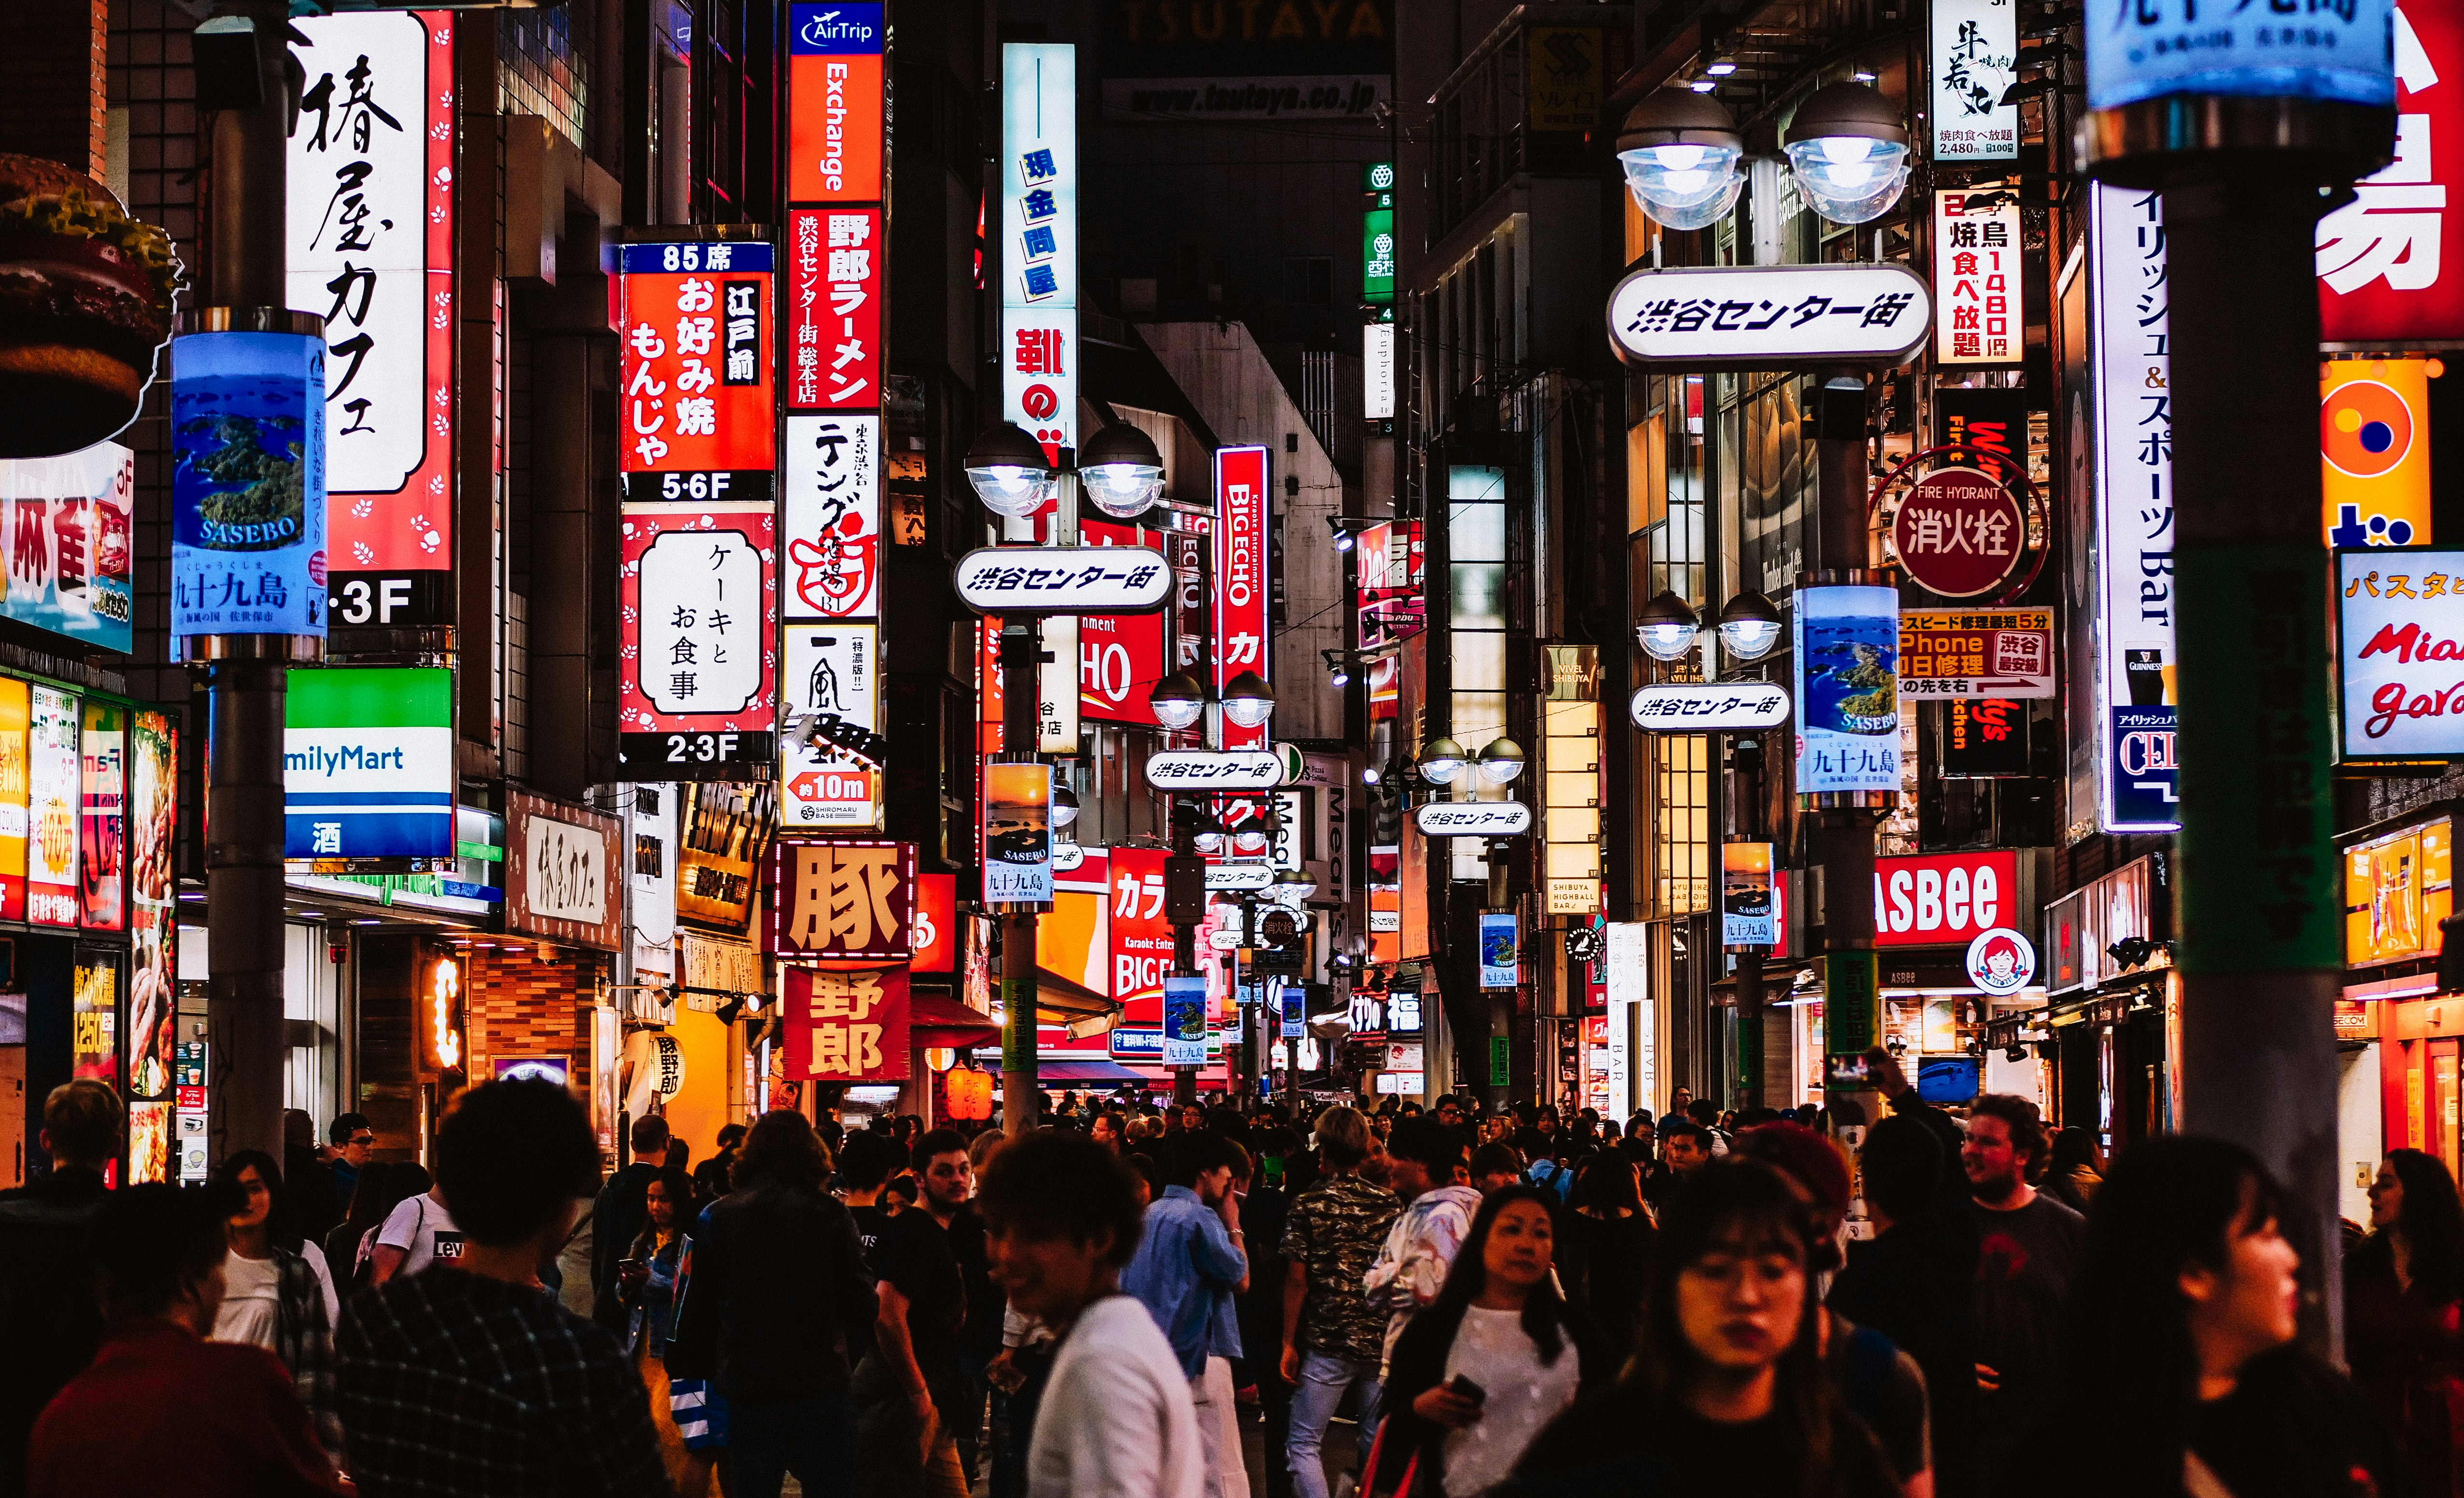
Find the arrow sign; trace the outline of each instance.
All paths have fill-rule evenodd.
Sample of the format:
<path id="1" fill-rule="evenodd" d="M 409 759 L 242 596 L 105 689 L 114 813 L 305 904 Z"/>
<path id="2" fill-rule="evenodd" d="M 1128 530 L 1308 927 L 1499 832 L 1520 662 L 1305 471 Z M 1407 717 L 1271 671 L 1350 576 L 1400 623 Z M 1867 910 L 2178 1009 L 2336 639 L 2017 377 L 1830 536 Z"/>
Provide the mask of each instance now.
<path id="1" fill-rule="evenodd" d="M 1416 826 L 1425 835 L 1435 837 L 1497 837 L 1528 834 L 1533 822 L 1529 806 L 1517 802 L 1438 802 L 1421 805 L 1415 814 Z"/>
<path id="2" fill-rule="evenodd" d="M 1205 889 L 1212 891 L 1236 892 L 1266 889 L 1273 883 L 1274 871 L 1269 865 L 1262 863 L 1209 864 L 1205 871 Z"/>
<path id="3" fill-rule="evenodd" d="M 1793 705 L 1788 688 L 1775 683 L 1744 682 L 1697 684 L 1683 683 L 1645 686 L 1635 693 L 1629 708 L 1635 726 L 1647 732 L 1752 732 L 1775 728 L 1789 721 Z"/>
<path id="4" fill-rule="evenodd" d="M 1249 791 L 1272 788 L 1296 782 L 1304 768 L 1301 753 L 1288 745 L 1267 749 L 1236 751 L 1165 750 L 1149 757 L 1145 771 L 1151 787 L 1166 790 Z"/>
<path id="5" fill-rule="evenodd" d="M 1172 587 L 1172 571 L 1159 552 L 1140 547 L 1078 547 L 1000 546 L 972 550 L 958 561 L 954 583 L 963 602 L 979 612 L 1056 615 L 1137 613 L 1161 606 Z"/>

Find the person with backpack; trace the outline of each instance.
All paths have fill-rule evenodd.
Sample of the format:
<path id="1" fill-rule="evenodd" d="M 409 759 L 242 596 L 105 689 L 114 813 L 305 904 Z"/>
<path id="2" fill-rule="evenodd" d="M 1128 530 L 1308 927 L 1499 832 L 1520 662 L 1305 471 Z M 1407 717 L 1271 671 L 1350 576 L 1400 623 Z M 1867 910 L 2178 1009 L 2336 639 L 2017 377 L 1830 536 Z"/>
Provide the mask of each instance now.
<path id="1" fill-rule="evenodd" d="M 433 1182 L 425 1167 L 410 1161 L 371 1161 L 358 1173 L 348 1214 L 324 1241 L 323 1248 L 328 1270 L 343 1297 L 374 1282 L 372 1254 L 378 1233 L 395 1209 L 407 1199 L 427 1193 Z"/>

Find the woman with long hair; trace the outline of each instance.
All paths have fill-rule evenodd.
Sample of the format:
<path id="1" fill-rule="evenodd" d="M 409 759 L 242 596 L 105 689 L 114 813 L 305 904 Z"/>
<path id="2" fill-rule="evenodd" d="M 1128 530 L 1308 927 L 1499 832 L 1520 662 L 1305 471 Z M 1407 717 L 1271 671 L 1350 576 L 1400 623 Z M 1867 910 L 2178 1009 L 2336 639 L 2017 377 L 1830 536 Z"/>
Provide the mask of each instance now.
<path id="1" fill-rule="evenodd" d="M 677 1492 L 697 1497 L 711 1490 L 715 1453 L 692 1451 L 674 1417 L 665 1361 L 685 1248 L 696 1203 L 693 1178 L 681 1168 L 666 1167 L 646 1183 L 647 1223 L 617 1267 L 620 1297 L 628 1313 L 628 1349 L 642 1377 L 663 1457 Z"/>
<path id="2" fill-rule="evenodd" d="M 1559 1251 L 1560 1274 L 1567 1295 L 1599 1328 L 1609 1346 L 1621 1350 L 1631 1347 L 1645 1268 L 1657 1231 L 1639 1196 L 1637 1168 L 1621 1151 L 1599 1152 L 1583 1161 L 1574 1179 L 1572 1206 L 1559 1218 L 1565 1233 Z"/>
<path id="3" fill-rule="evenodd" d="M 2102 1154 L 2094 1132 L 2080 1126 L 2070 1126 L 2060 1129 L 2053 1137 L 2049 1163 L 2041 1190 L 2084 1216 L 2097 1187 L 2101 1184 Z"/>
<path id="4" fill-rule="evenodd" d="M 335 1396 L 333 1333 L 340 1307 L 319 1247 L 289 1230 L 280 1169 L 267 1152 L 245 1149 L 227 1157 L 213 1174 L 215 1182 L 231 1192 L 236 1210 L 226 1222 L 225 1294 L 216 1312 L 210 1341 L 254 1344 L 274 1354 L 292 1377 L 297 1392 L 312 1417 L 321 1445 L 339 1462 L 342 1452 L 342 1433 Z"/>
<path id="5" fill-rule="evenodd" d="M 1869 1431 L 1843 1403 L 1825 1375 L 1808 1256 L 1815 1230 L 1807 1208 L 1776 1170 L 1758 1162 L 1715 1160 L 1697 1169 L 1670 1201 L 1647 1273 L 1634 1355 L 1616 1384 L 1584 1400 L 1542 1435 L 1516 1467 L 1513 1492 L 1534 1497 L 1571 1492 L 1717 1493 L 1723 1498 L 1896 1498 L 1900 1487 Z"/>
<path id="6" fill-rule="evenodd" d="M 1437 1297 L 1410 1320 L 1394 1349 L 1382 1399 L 1386 1420 L 1378 1439 L 1377 1470 L 1367 1491 L 1385 1492 L 1417 1461 L 1413 1493 L 1465 1498 L 1487 1491 L 1506 1478 L 1528 1444 L 1586 1388 L 1603 1384 L 1613 1372 L 1612 1354 L 1587 1318 L 1561 1300 L 1552 1279 L 1553 1220 L 1551 1194 L 1529 1185 L 1505 1187 L 1484 1199 Z"/>
<path id="7" fill-rule="evenodd" d="M 2263 1164 L 2239 1145 L 2196 1135 L 2140 1139 L 2121 1156 L 2096 1194 L 2067 1302 L 2062 1385 L 1992 1489 L 2003 1498 L 2092 1494 L 2101 1498 L 2353 1498 L 2411 1491 L 2394 1443 L 2362 1394 L 2327 1365 L 2297 1345 L 2299 1255 L 2278 1228 L 2286 1199 Z"/>
<path id="8" fill-rule="evenodd" d="M 2369 1188 L 2372 1234 L 2344 1259 L 2347 1357 L 2354 1380 L 2378 1404 L 2388 1424 L 2397 1431 L 2423 1498 L 2452 1498 L 2457 1491 L 2453 1462 L 2464 1443 L 2453 1411 L 2464 1411 L 2464 1329 L 2458 1326 L 2464 1300 L 2464 1204 L 2443 1162 L 2422 1151 L 2401 1148 L 2388 1152 Z"/>

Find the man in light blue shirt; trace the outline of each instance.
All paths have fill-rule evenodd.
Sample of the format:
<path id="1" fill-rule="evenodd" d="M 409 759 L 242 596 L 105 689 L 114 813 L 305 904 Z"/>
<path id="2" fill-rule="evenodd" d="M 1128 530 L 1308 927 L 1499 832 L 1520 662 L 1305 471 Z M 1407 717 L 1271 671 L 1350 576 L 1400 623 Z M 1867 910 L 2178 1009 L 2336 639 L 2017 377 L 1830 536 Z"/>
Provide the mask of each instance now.
<path id="1" fill-rule="evenodd" d="M 1168 1153 L 1165 1192 L 1146 1208 L 1137 1252 L 1121 1277 L 1120 1289 L 1146 1305 L 1191 1382 L 1205 1466 L 1207 1498 L 1248 1498 L 1236 1416 L 1229 1358 L 1242 1355 L 1234 1298 L 1247 1288 L 1248 1264 L 1233 1185 L 1240 1147 L 1221 1135 L 1204 1129 L 1175 1135 Z"/>

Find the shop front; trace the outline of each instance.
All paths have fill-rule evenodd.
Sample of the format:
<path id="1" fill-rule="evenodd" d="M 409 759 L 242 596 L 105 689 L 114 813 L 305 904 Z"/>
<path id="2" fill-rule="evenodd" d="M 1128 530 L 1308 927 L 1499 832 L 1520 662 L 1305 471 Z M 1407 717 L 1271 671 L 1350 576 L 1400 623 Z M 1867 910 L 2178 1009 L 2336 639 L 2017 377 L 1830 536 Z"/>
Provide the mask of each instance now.
<path id="1" fill-rule="evenodd" d="M 2365 827 L 2345 840 L 2342 849 L 2346 974 L 2339 1006 L 2340 1175 L 2346 1215 L 2355 1215 L 2360 1192 L 2386 1148 L 2414 1148 L 2438 1157 L 2453 1174 L 2464 1160 L 2464 1084 L 2459 1084 L 2459 1062 L 2464 1060 L 2464 996 L 2442 992 L 2438 970 L 2441 921 L 2453 914 L 2452 860 L 2453 805 L 2444 803 L 2397 822 Z M 2362 1199 L 2357 1220 L 2366 1221 L 2366 1201 Z"/>
<path id="2" fill-rule="evenodd" d="M 2175 1127 L 2180 982 L 2172 964 L 2173 904 L 2170 853 L 2157 852 L 2136 860 L 2047 905 L 2043 917 L 2044 1006 L 1995 1018 L 1987 1046 L 2027 1054 L 2013 1068 L 2038 1070 L 2036 1095 L 2052 1124 L 2091 1129 L 2107 1151 Z"/>

